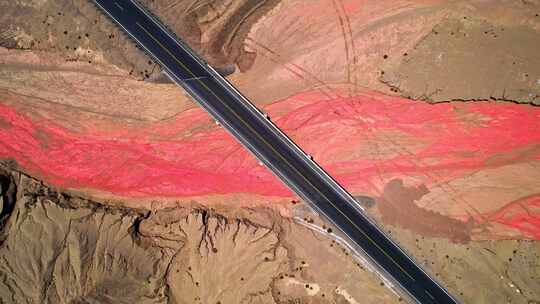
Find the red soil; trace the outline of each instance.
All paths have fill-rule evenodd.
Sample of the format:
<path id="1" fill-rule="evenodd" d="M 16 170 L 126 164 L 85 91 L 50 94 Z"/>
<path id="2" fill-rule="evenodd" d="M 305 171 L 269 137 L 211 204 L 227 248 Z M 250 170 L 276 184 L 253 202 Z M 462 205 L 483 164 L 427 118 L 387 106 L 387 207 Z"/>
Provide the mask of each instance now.
<path id="1" fill-rule="evenodd" d="M 524 198 L 510 203 L 500 210 L 491 215 L 490 220 L 491 222 L 495 222 L 512 227 L 534 239 L 540 240 L 540 195 L 532 195 L 534 196 Z"/>
<path id="2" fill-rule="evenodd" d="M 352 192 L 380 196 L 386 183 L 395 178 L 418 181 L 429 187 L 485 168 L 520 162 L 532 162 L 540 160 L 540 150 L 532 149 L 534 153 L 512 153 L 531 149 L 540 144 L 540 108 L 506 103 L 477 102 L 473 103 L 449 103 L 434 105 L 373 93 L 366 93 L 352 97 L 340 97 L 330 101 L 328 95 L 315 91 L 299 94 L 272 104 L 265 109 L 277 124 Z M 247 193 L 269 196 L 289 197 L 293 194 L 220 127 L 214 126 L 206 113 L 198 109 L 185 111 L 172 120 L 142 127 L 80 133 L 68 130 L 57 122 L 30 118 L 5 105 L 0 103 L 0 158 L 13 158 L 26 170 L 60 187 L 97 189 L 126 197 L 184 197 L 216 194 Z M 493 220 L 513 227 L 540 240 L 540 226 L 537 213 L 516 213 L 511 217 L 493 215 Z M 538 199 L 525 201 L 538 207 Z"/>

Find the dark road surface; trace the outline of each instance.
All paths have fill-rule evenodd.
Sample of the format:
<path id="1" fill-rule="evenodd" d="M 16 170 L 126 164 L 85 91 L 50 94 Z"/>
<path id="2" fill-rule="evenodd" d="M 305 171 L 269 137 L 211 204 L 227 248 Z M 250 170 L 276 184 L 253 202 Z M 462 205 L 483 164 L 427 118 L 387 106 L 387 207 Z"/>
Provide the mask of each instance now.
<path id="1" fill-rule="evenodd" d="M 383 276 L 400 286 L 404 295 L 419 303 L 431 303 L 435 304 L 458 303 L 440 285 L 431 278 L 427 274 L 363 213 L 362 207 L 340 186 L 301 150 L 282 133 L 268 119 L 221 76 L 138 3 L 130 0 L 92 0 L 102 9 L 161 66 L 170 78 L 185 89 L 195 100 L 294 191 L 321 215 L 337 227 L 348 238 L 348 242 L 371 260 Z"/>

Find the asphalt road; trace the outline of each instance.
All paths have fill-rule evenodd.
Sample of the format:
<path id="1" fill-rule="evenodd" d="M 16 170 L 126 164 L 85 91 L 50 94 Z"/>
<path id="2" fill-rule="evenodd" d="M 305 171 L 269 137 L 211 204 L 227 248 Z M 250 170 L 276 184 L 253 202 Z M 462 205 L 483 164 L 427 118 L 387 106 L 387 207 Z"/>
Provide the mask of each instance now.
<path id="1" fill-rule="evenodd" d="M 339 185 L 286 136 L 264 115 L 247 100 L 229 83 L 137 2 L 130 0 L 92 0 L 102 9 L 157 62 L 162 66 L 169 77 L 188 92 L 196 101 L 295 192 L 343 233 L 353 247 L 357 248 L 372 261 L 383 275 L 399 285 L 404 293 L 419 303 L 458 303 L 447 291 L 428 275 L 363 213 L 362 207 Z"/>

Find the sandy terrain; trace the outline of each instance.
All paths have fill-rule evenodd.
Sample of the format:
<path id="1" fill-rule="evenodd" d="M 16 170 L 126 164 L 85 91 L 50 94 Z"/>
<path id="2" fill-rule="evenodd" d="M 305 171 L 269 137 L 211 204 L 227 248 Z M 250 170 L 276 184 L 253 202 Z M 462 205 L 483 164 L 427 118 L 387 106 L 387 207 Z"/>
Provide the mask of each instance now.
<path id="1" fill-rule="evenodd" d="M 159 69 L 87 1 L 21 1 L 0 2 L 0 81 L 0 260 L 0 303 L 140 303 L 394 303 L 400 300 L 384 283 L 343 249 L 315 216 L 305 210 L 300 201 L 174 85 L 159 81 Z M 464 303 L 537 303 L 540 299 L 538 280 L 540 225 L 540 133 L 539 83 L 540 3 L 536 1 L 450 1 L 302 0 L 166 1 L 143 1 L 215 66 L 236 65 L 236 72 L 228 78 L 369 208 L 369 213 Z"/>
<path id="2" fill-rule="evenodd" d="M 435 26 L 432 32 L 399 59 L 400 63 L 396 66 L 390 63 L 381 79 L 400 93 L 411 98 L 439 102 L 454 100 L 484 100 L 488 99 L 540 105 L 540 60 L 534 50 L 540 48 L 540 36 L 536 30 L 521 24 L 520 20 L 533 19 L 525 14 L 511 22 L 490 23 L 495 20 L 488 21 L 468 16 L 448 18 Z"/>

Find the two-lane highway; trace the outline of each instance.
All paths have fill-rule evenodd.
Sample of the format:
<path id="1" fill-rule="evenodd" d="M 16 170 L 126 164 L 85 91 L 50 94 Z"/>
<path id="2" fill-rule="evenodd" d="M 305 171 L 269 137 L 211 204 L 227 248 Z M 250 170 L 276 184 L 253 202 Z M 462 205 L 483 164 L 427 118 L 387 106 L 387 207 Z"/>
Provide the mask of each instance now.
<path id="1" fill-rule="evenodd" d="M 353 247 L 358 248 L 388 277 L 398 284 L 404 293 L 419 303 L 457 303 L 444 288 L 431 278 L 404 252 L 364 214 L 362 209 L 347 191 L 342 188 L 229 83 L 164 26 L 135 0 L 92 0 L 102 9 L 163 68 L 169 77 L 188 92 L 195 100 L 294 191 L 323 216 L 341 230 Z"/>

